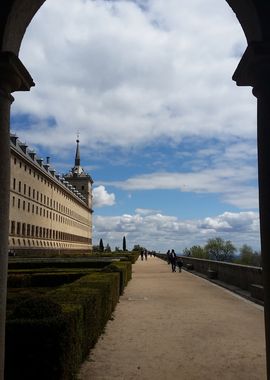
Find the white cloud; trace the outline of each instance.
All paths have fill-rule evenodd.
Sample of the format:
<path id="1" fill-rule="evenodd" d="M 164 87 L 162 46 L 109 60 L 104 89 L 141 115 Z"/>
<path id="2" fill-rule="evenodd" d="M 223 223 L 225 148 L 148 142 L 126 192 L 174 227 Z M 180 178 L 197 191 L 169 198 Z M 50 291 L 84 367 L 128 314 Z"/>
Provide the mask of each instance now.
<path id="1" fill-rule="evenodd" d="M 98 216 L 94 216 L 94 235 L 97 242 L 101 238 L 113 248 L 121 245 L 121 239 L 125 235 L 127 239 L 128 246 L 131 250 L 136 243 L 158 251 L 165 251 L 170 248 L 174 248 L 180 253 L 185 247 L 189 247 L 193 245 L 204 245 L 209 238 L 219 236 L 227 240 L 231 240 L 237 247 L 247 244 L 259 249 L 259 224 L 258 213 L 254 212 L 244 212 L 236 213 L 226 212 L 215 217 L 208 217 L 203 219 L 191 220 L 183 220 L 173 216 L 163 215 L 159 213 L 153 214 L 143 214 L 140 209 L 133 215 L 125 215 L 112 217 Z"/>
<path id="2" fill-rule="evenodd" d="M 115 204 L 115 197 L 114 193 L 111 193 L 109 194 L 103 185 L 100 185 L 100 186 L 93 188 L 93 204 L 95 208 L 97 208 L 107 206 L 111 206 Z"/>
<path id="3" fill-rule="evenodd" d="M 40 144 L 52 147 L 66 146 L 72 142 L 69 136 L 74 136 L 74 124 L 79 129 L 84 143 L 92 149 L 108 146 L 130 147 L 149 143 L 154 140 L 168 139 L 178 141 L 187 136 L 226 138 L 233 136 L 255 138 L 255 101 L 247 88 L 237 88 L 231 78 L 240 58 L 234 55 L 239 46 L 244 50 L 245 39 L 237 20 L 226 3 L 218 3 L 214 0 L 184 0 L 180 2 L 175 0 L 150 0 L 145 8 L 131 1 L 86 1 L 70 0 L 67 8 L 65 0 L 47 0 L 30 25 L 23 42 L 20 55 L 22 60 L 36 81 L 36 87 L 28 94 L 17 94 L 13 108 L 15 113 L 29 113 L 36 116 L 36 123 L 30 126 L 28 133 L 33 144 Z M 56 138 L 49 138 L 47 117 L 52 117 L 56 124 L 51 127 Z"/>

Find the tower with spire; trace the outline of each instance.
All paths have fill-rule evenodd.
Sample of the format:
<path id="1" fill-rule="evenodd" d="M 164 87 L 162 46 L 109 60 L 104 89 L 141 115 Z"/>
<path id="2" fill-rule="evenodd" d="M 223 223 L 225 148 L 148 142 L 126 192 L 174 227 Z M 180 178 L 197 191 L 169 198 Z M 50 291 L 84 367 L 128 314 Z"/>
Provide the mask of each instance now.
<path id="1" fill-rule="evenodd" d="M 90 175 L 86 173 L 81 165 L 80 152 L 80 148 L 79 133 L 77 134 L 76 145 L 76 149 L 74 166 L 69 173 L 64 176 L 65 180 L 67 180 L 73 187 L 84 196 L 85 200 L 85 202 L 92 211 L 92 187 L 93 181 Z"/>

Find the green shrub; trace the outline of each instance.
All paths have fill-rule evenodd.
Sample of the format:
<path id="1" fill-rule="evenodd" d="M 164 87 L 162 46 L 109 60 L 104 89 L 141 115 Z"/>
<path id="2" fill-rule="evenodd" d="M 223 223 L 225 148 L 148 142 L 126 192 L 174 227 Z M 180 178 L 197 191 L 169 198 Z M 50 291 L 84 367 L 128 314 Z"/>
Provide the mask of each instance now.
<path id="1" fill-rule="evenodd" d="M 37 296 L 25 300 L 20 303 L 14 310 L 11 316 L 11 319 L 15 319 L 19 318 L 26 319 L 40 319 L 54 317 L 61 314 L 62 310 L 60 305 L 54 302 L 50 299 L 44 296 Z"/>
<path id="2" fill-rule="evenodd" d="M 46 293 L 46 297 L 33 297 L 21 303 L 14 311 L 7 322 L 6 335 L 6 380 L 26 379 L 53 380 L 71 380 L 75 379 L 78 368 L 101 333 L 119 298 L 119 273 L 92 273 L 84 276 L 72 283 L 63 285 Z"/>

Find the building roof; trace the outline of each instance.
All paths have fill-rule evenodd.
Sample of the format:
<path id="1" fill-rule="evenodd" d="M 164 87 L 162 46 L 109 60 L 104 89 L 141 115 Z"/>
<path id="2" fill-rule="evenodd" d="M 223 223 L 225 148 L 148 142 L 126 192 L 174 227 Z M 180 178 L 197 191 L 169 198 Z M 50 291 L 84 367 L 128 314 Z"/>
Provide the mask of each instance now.
<path id="1" fill-rule="evenodd" d="M 21 157 L 23 159 L 28 162 L 34 167 L 42 174 L 64 190 L 72 194 L 77 200 L 81 202 L 86 203 L 86 198 L 61 175 L 56 173 L 56 171 L 50 163 L 50 159 L 48 156 L 44 164 L 44 160 L 38 156 L 34 150 L 29 149 L 27 144 L 20 141 L 16 135 L 11 133 L 10 136 L 10 146 L 11 150 Z"/>

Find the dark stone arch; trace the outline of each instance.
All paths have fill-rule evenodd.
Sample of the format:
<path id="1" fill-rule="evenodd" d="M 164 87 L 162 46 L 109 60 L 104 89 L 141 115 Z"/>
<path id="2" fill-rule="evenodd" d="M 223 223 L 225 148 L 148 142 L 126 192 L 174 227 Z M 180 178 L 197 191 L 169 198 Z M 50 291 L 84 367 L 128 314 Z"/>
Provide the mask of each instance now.
<path id="1" fill-rule="evenodd" d="M 255 87 L 258 100 L 258 128 L 261 132 L 258 147 L 263 154 L 259 154 L 260 202 L 261 236 L 265 284 L 265 309 L 268 375 L 270 380 L 270 257 L 270 238 L 269 234 L 270 216 L 270 150 L 268 146 L 270 139 L 270 112 L 269 108 L 270 98 L 270 0 L 226 0 L 229 5 L 235 13 L 243 30 L 247 40 L 248 47 L 234 75 L 234 79 L 238 85 L 246 85 Z M 9 161 L 9 128 L 10 106 L 13 100 L 10 93 L 21 90 L 29 90 L 33 83 L 29 74 L 18 58 L 21 43 L 27 27 L 45 0 L 2 0 L 0 4 L 0 143 L 0 160 L 6 167 L 0 167 L 0 222 L 1 226 L 0 233 L 0 323 L 0 380 L 4 378 L 3 372 L 4 352 L 6 284 L 7 276 L 7 258 L 9 183 L 9 171 L 5 164 Z"/>
<path id="2" fill-rule="evenodd" d="M 40 7 L 41 7 L 45 0 L 4 0 L 0 7 L 0 51 L 7 51 L 12 52 L 18 56 L 21 43 L 27 27 Z"/>

